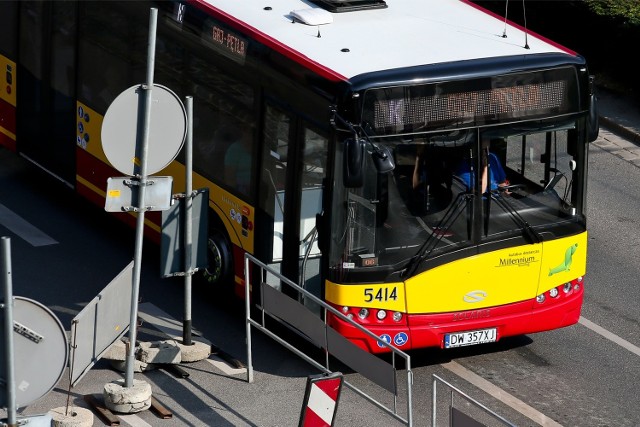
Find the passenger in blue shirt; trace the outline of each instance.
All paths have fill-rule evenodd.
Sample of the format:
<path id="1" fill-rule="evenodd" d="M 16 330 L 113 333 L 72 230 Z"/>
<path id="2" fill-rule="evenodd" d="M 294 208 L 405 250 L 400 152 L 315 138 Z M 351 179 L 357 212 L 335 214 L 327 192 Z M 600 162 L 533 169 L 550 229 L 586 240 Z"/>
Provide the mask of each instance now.
<path id="1" fill-rule="evenodd" d="M 482 164 L 484 165 L 482 169 L 481 180 L 483 193 L 487 192 L 487 186 L 488 176 L 490 176 L 490 190 L 495 190 L 502 186 L 505 186 L 509 184 L 504 170 L 498 158 L 494 153 L 488 152 L 489 168 L 487 168 L 486 156 L 484 158 Z M 474 173 L 471 169 L 470 164 L 470 159 L 464 159 L 455 174 L 464 182 L 468 189 L 472 189 L 475 185 L 474 178 Z"/>

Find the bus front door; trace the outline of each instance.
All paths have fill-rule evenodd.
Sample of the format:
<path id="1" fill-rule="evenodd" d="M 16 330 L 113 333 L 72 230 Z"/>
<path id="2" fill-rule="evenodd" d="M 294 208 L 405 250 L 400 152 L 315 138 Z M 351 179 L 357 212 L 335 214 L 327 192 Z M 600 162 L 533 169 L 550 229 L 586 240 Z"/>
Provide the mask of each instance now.
<path id="1" fill-rule="evenodd" d="M 320 267 L 320 252 L 317 242 L 317 232 L 315 227 L 316 215 L 322 211 L 323 179 L 325 175 L 328 139 L 307 123 L 276 107 L 268 107 L 265 119 L 264 144 L 262 176 L 262 205 L 273 225 L 273 239 L 266 246 L 271 248 L 271 256 L 265 255 L 271 259 L 270 266 L 295 283 L 319 297 L 321 292 Z M 298 292 L 291 292 L 290 287 L 271 284 L 295 298 L 299 297 Z"/>

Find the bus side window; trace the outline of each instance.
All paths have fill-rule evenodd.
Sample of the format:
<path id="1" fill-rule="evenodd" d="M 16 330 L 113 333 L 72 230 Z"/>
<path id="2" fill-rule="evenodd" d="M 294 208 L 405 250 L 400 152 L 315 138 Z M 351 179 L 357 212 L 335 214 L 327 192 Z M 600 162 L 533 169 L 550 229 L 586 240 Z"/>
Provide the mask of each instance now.
<path id="1" fill-rule="evenodd" d="M 251 183 L 252 173 L 253 133 L 248 125 L 238 122 L 232 122 L 226 125 L 221 130 L 220 139 L 214 142 L 215 145 L 220 147 L 220 152 L 224 152 L 224 180 L 226 184 L 235 189 L 244 195 L 250 194 L 252 187 Z"/>

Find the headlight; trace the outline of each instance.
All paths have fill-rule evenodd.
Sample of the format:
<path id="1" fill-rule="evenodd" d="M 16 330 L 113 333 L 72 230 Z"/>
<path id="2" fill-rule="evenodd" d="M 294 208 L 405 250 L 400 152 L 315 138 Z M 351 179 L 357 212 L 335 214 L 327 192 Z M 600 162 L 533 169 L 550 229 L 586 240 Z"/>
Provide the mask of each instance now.
<path id="1" fill-rule="evenodd" d="M 386 311 L 384 310 L 378 310 L 376 315 L 377 319 L 381 321 L 385 319 L 387 315 Z"/>
<path id="2" fill-rule="evenodd" d="M 349 311 L 349 307 L 345 306 L 343 306 L 342 309 L 342 313 L 346 315 Z"/>
<path id="3" fill-rule="evenodd" d="M 536 297 L 536 301 L 539 303 L 543 303 L 545 301 L 545 297 L 544 294 L 541 294 Z"/>
<path id="4" fill-rule="evenodd" d="M 364 320 L 369 314 L 369 310 L 366 308 L 361 308 L 358 313 L 358 316 L 359 318 Z"/>
<path id="5" fill-rule="evenodd" d="M 549 290 L 549 294 L 552 298 L 556 298 L 557 297 L 559 293 L 558 289 L 554 287 L 555 288 L 553 288 Z"/>
<path id="6" fill-rule="evenodd" d="M 563 284 L 563 291 L 565 294 L 570 292 L 572 287 L 572 284 L 570 282 Z"/>
<path id="7" fill-rule="evenodd" d="M 400 322 L 402 319 L 402 313 L 398 312 L 394 312 L 392 316 L 392 319 L 396 322 Z"/>

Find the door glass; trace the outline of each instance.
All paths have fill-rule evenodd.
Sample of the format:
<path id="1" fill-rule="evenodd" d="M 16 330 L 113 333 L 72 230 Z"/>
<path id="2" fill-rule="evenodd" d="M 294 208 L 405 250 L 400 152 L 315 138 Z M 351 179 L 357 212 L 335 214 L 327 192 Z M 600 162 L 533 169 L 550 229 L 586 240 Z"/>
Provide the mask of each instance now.
<path id="1" fill-rule="evenodd" d="M 264 134 L 264 146 L 262 154 L 262 161 L 260 206 L 273 221 L 273 253 L 272 262 L 281 261 L 283 254 L 283 228 L 284 206 L 284 196 L 287 165 L 287 152 L 289 144 L 290 124 L 290 117 L 275 107 L 267 106 L 265 115 Z"/>
<path id="2" fill-rule="evenodd" d="M 316 228 L 316 215 L 322 212 L 322 202 L 323 184 L 326 172 L 327 151 L 328 141 L 326 137 L 305 126 L 303 130 L 304 142 L 301 153 L 301 162 L 302 166 L 300 186 L 295 188 L 301 188 L 301 194 L 299 200 L 300 223 L 299 228 L 299 251 L 300 261 L 298 265 L 298 284 L 319 298 L 322 292 L 320 268 L 320 250 L 318 246 L 318 232 Z M 303 298 L 305 305 L 313 311 L 319 313 L 319 307 L 309 299 Z"/>
<path id="3" fill-rule="evenodd" d="M 300 256 L 320 256 L 320 251 L 317 244 L 317 235 L 315 227 L 316 219 L 316 214 L 321 213 L 322 207 L 322 186 L 325 175 L 326 168 L 327 148 L 327 138 L 308 128 L 304 128 L 304 145 L 302 153 L 302 181 L 301 185 L 302 193 L 300 200 Z"/>

